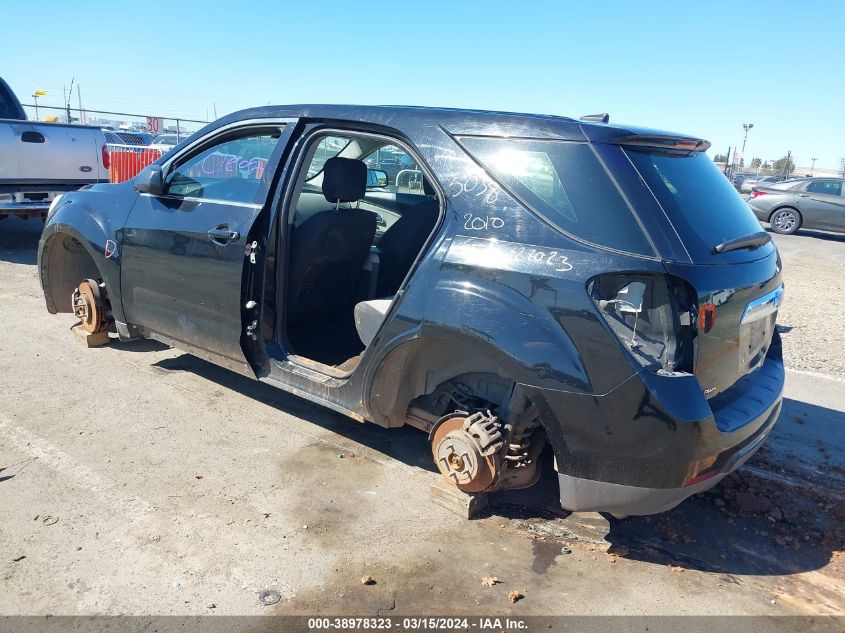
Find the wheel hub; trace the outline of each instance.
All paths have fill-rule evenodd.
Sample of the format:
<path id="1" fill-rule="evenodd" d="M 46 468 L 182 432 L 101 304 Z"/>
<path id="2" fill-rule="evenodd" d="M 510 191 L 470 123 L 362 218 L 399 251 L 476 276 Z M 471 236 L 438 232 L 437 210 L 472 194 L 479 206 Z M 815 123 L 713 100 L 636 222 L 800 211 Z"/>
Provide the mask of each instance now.
<path id="1" fill-rule="evenodd" d="M 500 468 L 500 458 L 495 452 L 485 455 L 485 449 L 468 429 L 473 421 L 465 415 L 457 414 L 440 422 L 432 437 L 432 452 L 434 460 L 441 473 L 463 492 L 478 493 L 490 488 L 496 481 Z"/>
<path id="2" fill-rule="evenodd" d="M 72 303 L 74 315 L 81 320 L 84 329 L 90 333 L 94 333 L 106 330 L 108 321 L 106 303 L 103 297 L 100 284 L 96 280 L 88 279 L 80 283 L 72 296 Z"/>

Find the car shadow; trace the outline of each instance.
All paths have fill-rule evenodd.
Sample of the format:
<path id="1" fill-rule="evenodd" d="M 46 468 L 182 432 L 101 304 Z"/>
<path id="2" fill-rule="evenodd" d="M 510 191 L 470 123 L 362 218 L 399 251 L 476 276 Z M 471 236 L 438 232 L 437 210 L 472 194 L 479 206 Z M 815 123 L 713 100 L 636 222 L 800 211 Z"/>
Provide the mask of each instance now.
<path id="1" fill-rule="evenodd" d="M 833 552 L 845 549 L 842 517 L 838 517 L 808 488 L 785 488 L 759 477 L 759 470 L 771 468 L 764 457 L 755 457 L 748 466 L 726 478 L 711 491 L 692 497 L 673 510 L 659 515 L 618 519 L 607 516 L 602 536 L 609 553 L 621 558 L 724 575 L 726 582 L 741 582 L 733 575 L 785 575 L 819 569 L 828 565 Z M 166 371 L 186 371 L 293 416 L 411 466 L 436 474 L 426 434 L 408 426 L 389 430 L 372 424 L 358 424 L 341 414 L 294 395 L 227 370 L 189 354 L 158 361 L 152 365 Z M 543 453 L 540 481 L 526 490 L 498 492 L 490 496 L 490 505 L 479 518 L 495 521 L 512 520 L 539 542 L 538 551 L 543 559 L 551 548 L 558 552 L 569 539 L 560 537 L 560 531 L 577 534 L 582 514 L 563 511 L 558 504 L 558 484 L 549 449 Z"/>
<path id="2" fill-rule="evenodd" d="M 845 234 L 836 233 L 810 229 L 801 228 L 791 235 L 797 236 L 803 236 L 815 238 L 833 242 L 845 242 Z M 779 235 L 777 232 L 773 231 L 769 225 L 765 225 L 765 230 L 773 235 Z"/>
<path id="3" fill-rule="evenodd" d="M 437 472 L 432 460 L 428 440 L 425 433 L 408 426 L 388 430 L 373 424 L 361 424 L 333 410 L 266 384 L 230 371 L 188 354 L 183 354 L 177 357 L 164 359 L 153 364 L 154 367 L 170 371 L 188 371 L 196 375 L 288 414 L 293 415 L 408 465 L 430 472 Z M 135 341 L 127 346 L 134 346 Z"/>
<path id="4" fill-rule="evenodd" d="M 36 264 L 38 243 L 43 229 L 43 222 L 38 219 L 25 220 L 15 217 L 8 217 L 0 221 L 0 261 L 6 261 L 10 263 L 30 265 Z"/>

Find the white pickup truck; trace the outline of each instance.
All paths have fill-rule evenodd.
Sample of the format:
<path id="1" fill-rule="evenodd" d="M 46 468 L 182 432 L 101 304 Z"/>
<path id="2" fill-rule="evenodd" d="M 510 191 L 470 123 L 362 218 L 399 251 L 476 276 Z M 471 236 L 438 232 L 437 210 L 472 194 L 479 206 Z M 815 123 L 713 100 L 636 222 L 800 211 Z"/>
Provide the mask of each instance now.
<path id="1" fill-rule="evenodd" d="M 109 156 L 104 135 L 100 128 L 88 126 L 28 121 L 25 111 L 7 83 L 0 77 L 0 219 L 10 215 L 29 217 L 45 217 L 52 199 L 60 193 L 77 189 L 87 184 L 109 181 Z"/>

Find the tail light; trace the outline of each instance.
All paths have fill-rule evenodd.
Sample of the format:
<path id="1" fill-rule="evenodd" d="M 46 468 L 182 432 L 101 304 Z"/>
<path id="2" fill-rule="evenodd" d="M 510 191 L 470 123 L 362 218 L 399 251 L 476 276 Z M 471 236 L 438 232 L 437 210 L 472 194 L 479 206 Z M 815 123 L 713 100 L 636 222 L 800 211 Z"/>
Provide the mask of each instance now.
<path id="1" fill-rule="evenodd" d="M 695 294 L 686 282 L 672 276 L 656 274 L 613 274 L 594 277 L 589 286 L 589 292 L 601 315 L 612 331 L 635 360 L 646 369 L 658 373 L 693 373 L 693 344 L 695 320 L 694 298 Z"/>
<path id="2" fill-rule="evenodd" d="M 767 192 L 755 190 L 753 190 L 752 193 L 751 198 L 753 199 L 767 194 Z"/>
<path id="3" fill-rule="evenodd" d="M 106 145 L 102 145 L 101 150 L 102 162 L 105 169 L 108 170 L 110 169 L 110 154 Z"/>

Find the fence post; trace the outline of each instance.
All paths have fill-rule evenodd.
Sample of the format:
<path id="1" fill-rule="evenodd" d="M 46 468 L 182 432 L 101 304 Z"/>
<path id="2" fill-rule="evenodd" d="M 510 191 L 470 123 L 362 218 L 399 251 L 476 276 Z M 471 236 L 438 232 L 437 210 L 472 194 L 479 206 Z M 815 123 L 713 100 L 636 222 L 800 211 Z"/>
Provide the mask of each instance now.
<path id="1" fill-rule="evenodd" d="M 177 133 L 176 131 L 177 139 L 177 143 L 179 143 L 181 139 L 180 138 L 180 121 L 177 117 L 176 121 Z"/>

